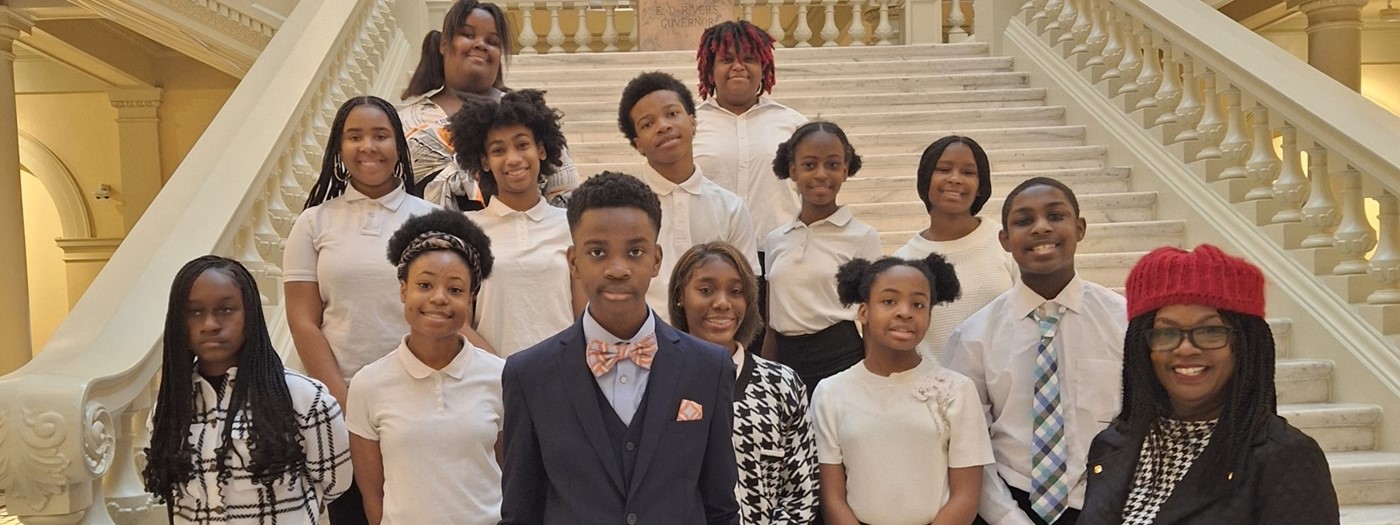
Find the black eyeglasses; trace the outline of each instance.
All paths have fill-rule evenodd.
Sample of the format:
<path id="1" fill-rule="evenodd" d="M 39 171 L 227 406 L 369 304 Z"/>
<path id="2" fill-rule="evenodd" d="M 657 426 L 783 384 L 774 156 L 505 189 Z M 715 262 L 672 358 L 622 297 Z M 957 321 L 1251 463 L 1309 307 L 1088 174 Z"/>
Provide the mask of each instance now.
<path id="1" fill-rule="evenodd" d="M 1201 326 L 1191 329 L 1169 328 L 1150 329 L 1147 333 L 1147 341 L 1151 351 L 1165 352 L 1172 351 L 1179 347 L 1183 339 L 1189 339 L 1193 346 L 1201 350 L 1212 350 L 1222 348 L 1230 344 L 1232 338 L 1238 330 L 1225 326 Z"/>

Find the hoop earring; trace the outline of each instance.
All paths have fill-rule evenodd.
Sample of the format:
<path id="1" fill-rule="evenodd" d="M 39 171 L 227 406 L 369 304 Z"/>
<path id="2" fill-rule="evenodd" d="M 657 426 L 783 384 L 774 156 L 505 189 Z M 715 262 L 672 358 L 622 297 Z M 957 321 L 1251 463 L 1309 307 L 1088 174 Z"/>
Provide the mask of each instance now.
<path id="1" fill-rule="evenodd" d="M 348 183 L 350 176 L 338 154 L 335 159 L 333 170 L 333 175 L 336 180 L 342 183 Z"/>

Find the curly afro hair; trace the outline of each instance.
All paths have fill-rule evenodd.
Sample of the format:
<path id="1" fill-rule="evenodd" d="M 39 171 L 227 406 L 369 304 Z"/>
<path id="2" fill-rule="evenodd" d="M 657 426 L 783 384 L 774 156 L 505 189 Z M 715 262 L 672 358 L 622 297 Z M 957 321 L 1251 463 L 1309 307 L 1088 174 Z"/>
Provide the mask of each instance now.
<path id="1" fill-rule="evenodd" d="M 571 231 L 576 228 L 584 212 L 591 209 L 614 208 L 633 208 L 641 210 L 647 215 L 658 234 L 660 230 L 662 215 L 659 199 L 647 184 L 634 176 L 623 173 L 606 171 L 588 178 L 574 191 L 569 201 L 566 216 Z"/>
<path id="2" fill-rule="evenodd" d="M 847 177 L 854 177 L 862 166 L 861 156 L 855 150 L 844 131 L 837 124 L 827 121 L 811 121 L 797 128 L 789 139 L 778 146 L 772 165 L 774 173 L 779 179 L 789 179 L 792 165 L 795 161 L 796 147 L 806 138 L 817 132 L 825 132 L 835 135 L 841 142 L 845 151 L 845 158 L 848 168 Z"/>
<path id="3" fill-rule="evenodd" d="M 927 277 L 932 295 L 929 307 L 954 301 L 961 295 L 960 283 L 952 264 L 936 252 L 922 259 L 913 260 L 890 256 L 884 257 L 872 262 L 859 258 L 855 258 L 840 266 L 836 275 L 838 296 L 843 305 L 848 306 L 868 302 L 873 284 L 880 274 L 891 268 L 898 266 L 906 266 L 917 269 Z"/>
<path id="4" fill-rule="evenodd" d="M 476 251 L 477 268 L 472 268 L 473 257 L 469 254 L 455 249 L 449 250 L 460 255 L 475 279 L 471 284 L 473 295 L 479 290 L 482 281 L 490 276 L 494 261 L 490 248 L 490 239 L 481 228 L 461 213 L 439 209 L 424 215 L 410 217 L 393 235 L 389 240 L 386 255 L 391 265 L 398 265 L 401 257 L 413 241 L 424 233 L 435 232 L 449 234 L 458 238 L 471 250 Z M 425 251 L 411 257 L 399 271 L 398 277 L 401 282 L 407 280 L 407 268 Z"/>
<path id="5" fill-rule="evenodd" d="M 499 101 L 483 96 L 470 95 L 465 97 L 462 108 L 451 118 L 450 129 L 456 162 L 468 171 L 478 171 L 485 194 L 495 195 L 497 187 L 494 176 L 484 164 L 487 153 L 487 136 L 491 130 L 514 125 L 523 125 L 532 133 L 536 142 L 545 152 L 545 158 L 540 164 L 539 182 L 554 175 L 563 162 L 563 151 L 568 143 L 559 124 L 563 114 L 546 104 L 543 90 L 525 89 L 505 93 Z"/>
<path id="6" fill-rule="evenodd" d="M 669 90 L 677 93 L 688 115 L 694 116 L 696 112 L 694 99 L 688 88 L 673 76 L 665 72 L 655 71 L 640 74 L 629 82 L 623 91 L 619 106 L 618 117 L 619 128 L 625 137 L 631 142 L 637 138 L 636 129 L 631 117 L 631 111 L 640 99 L 656 91 Z"/>

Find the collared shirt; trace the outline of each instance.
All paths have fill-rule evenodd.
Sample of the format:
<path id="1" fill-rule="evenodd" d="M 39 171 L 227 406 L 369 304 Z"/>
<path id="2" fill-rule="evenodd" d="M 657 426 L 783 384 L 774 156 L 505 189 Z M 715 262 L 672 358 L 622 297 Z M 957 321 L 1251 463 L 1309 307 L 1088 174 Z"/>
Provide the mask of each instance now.
<path id="1" fill-rule="evenodd" d="M 960 325 L 950 337 L 943 358 L 945 367 L 969 377 L 975 384 L 989 423 L 996 464 L 988 467 L 978 514 L 993 524 L 1031 524 L 1011 497 L 1006 484 L 1029 492 L 1032 465 L 1033 393 L 1037 350 L 1040 338 L 1039 326 L 1029 315 L 1046 300 L 1020 281 Z M 1104 287 L 1076 276 L 1053 300 L 1067 309 L 1057 326 L 1052 346 L 1057 359 L 1061 399 L 1060 412 L 1065 422 L 1065 437 L 1068 454 L 1065 481 L 1073 486 L 1068 506 L 1082 509 L 1086 478 L 1084 474 L 1088 450 L 1094 436 L 1104 429 L 1121 408 L 1121 384 L 1122 346 L 1127 325 L 1126 298 Z"/>
<path id="2" fill-rule="evenodd" d="M 416 184 L 434 173 L 439 175 L 424 187 L 424 199 L 448 209 L 457 209 L 453 196 L 465 196 L 475 201 L 485 202 L 478 183 L 476 165 L 463 169 L 456 161 L 450 130 L 451 117 L 431 99 L 445 88 L 440 87 L 417 97 L 410 98 L 399 112 L 408 146 Z M 568 195 L 579 183 L 577 169 L 566 146 L 561 155 L 562 164 L 553 176 L 546 178 L 541 184 L 541 194 L 553 205 L 562 207 L 566 204 Z M 492 86 L 486 95 L 499 101 L 504 93 Z"/>
<path id="3" fill-rule="evenodd" d="M 269 485 L 254 482 L 248 468 L 250 457 L 247 411 L 240 411 L 234 420 L 227 462 L 229 477 L 221 482 L 217 467 L 219 454 L 223 449 L 224 428 L 230 421 L 229 407 L 238 368 L 230 368 L 220 385 L 215 386 L 195 372 L 190 379 L 194 384 L 194 415 L 188 439 L 193 453 L 194 478 L 178 491 L 173 504 L 175 523 L 269 523 L 311 525 L 317 523 L 323 508 L 349 487 L 352 474 L 348 438 L 340 406 L 320 382 L 291 370 L 285 370 L 284 375 L 299 425 L 307 470 L 306 475 L 293 474 Z"/>
<path id="4" fill-rule="evenodd" d="M 874 261 L 883 254 L 878 233 L 875 229 L 854 217 L 848 206 L 842 206 L 830 216 L 808 225 L 795 218 L 769 233 L 767 243 L 769 311 L 769 325 L 777 332 L 791 336 L 815 333 L 842 321 L 855 320 L 856 307 L 843 307 L 837 295 L 835 276 L 839 266 L 855 258 Z"/>
<path id="5" fill-rule="evenodd" d="M 1010 254 L 1000 246 L 999 236 L 1000 225 L 989 218 L 981 218 L 980 224 L 970 233 L 958 239 L 947 241 L 929 241 L 918 232 L 904 245 L 894 252 L 893 256 L 908 259 L 923 259 L 931 253 L 938 253 L 954 266 L 962 293 L 956 301 L 931 307 L 931 322 L 924 338 L 917 350 L 928 359 L 940 360 L 950 333 L 962 322 L 1012 286 L 1016 279 L 1015 264 Z"/>
<path id="6" fill-rule="evenodd" d="M 396 269 L 384 257 L 389 239 L 409 217 L 426 214 L 436 207 L 398 187 L 378 199 L 371 199 L 348 185 L 344 194 L 303 212 L 298 217 L 285 243 L 283 270 L 284 282 L 316 282 L 324 305 L 321 329 L 337 361 L 343 379 L 349 383 L 361 367 L 380 358 L 395 347 L 408 330 L 403 314 Z"/>
<path id="7" fill-rule="evenodd" d="M 534 207 L 524 211 L 514 210 L 497 198 L 484 209 L 466 214 L 485 231 L 491 241 L 491 249 L 495 262 L 490 277 L 485 279 L 478 294 L 475 311 L 477 330 L 502 358 L 538 343 L 571 326 L 574 322 L 572 286 L 566 253 L 572 242 L 565 211 L 540 199 Z"/>
<path id="8" fill-rule="evenodd" d="M 731 354 L 731 359 L 736 366 L 736 378 L 741 374 L 746 358 L 746 353 L 742 344 L 737 344 L 736 351 Z"/>
<path id="9" fill-rule="evenodd" d="M 761 95 L 755 105 L 742 114 L 736 115 L 720 106 L 714 98 L 707 99 L 696 108 L 697 126 L 693 142 L 695 163 L 718 185 L 741 197 L 751 211 L 760 251 L 768 251 L 764 241 L 766 234 L 798 213 L 800 206 L 798 195 L 790 181 L 776 178 L 772 165 L 778 145 L 789 139 L 796 129 L 809 121 L 803 114 Z"/>
<path id="10" fill-rule="evenodd" d="M 735 246 L 747 259 L 755 273 L 761 273 L 752 223 L 747 208 L 739 197 L 706 178 L 697 166 L 687 180 L 678 185 L 667 180 L 648 165 L 643 165 L 641 177 L 659 197 L 662 211 L 662 224 L 658 239 L 663 256 L 660 272 L 651 281 L 647 294 L 647 302 L 654 312 L 666 317 L 668 288 L 675 263 L 684 252 L 696 244 L 714 241 L 723 241 Z"/>
<path id="11" fill-rule="evenodd" d="M 624 424 L 629 425 L 639 406 L 646 391 L 650 370 L 639 366 L 630 359 L 620 359 L 610 370 L 596 377 L 599 388 Z M 654 311 L 649 311 L 645 321 L 636 333 L 628 337 L 621 337 L 611 333 L 600 325 L 593 317 L 586 307 L 582 319 L 582 325 L 586 342 L 596 339 L 608 344 L 629 343 L 638 343 L 647 337 L 655 334 L 656 318 Z"/>
<path id="12" fill-rule="evenodd" d="M 350 433 L 379 443 L 384 479 L 384 524 L 457 523 L 467 525 L 493 525 L 500 519 L 501 489 L 501 470 L 496 460 L 495 447 L 503 422 L 502 373 L 505 360 L 477 348 L 459 337 L 462 347 L 457 356 L 441 369 L 434 369 L 421 361 L 407 348 L 406 336 L 392 353 L 364 368 L 350 387 L 345 420 Z"/>

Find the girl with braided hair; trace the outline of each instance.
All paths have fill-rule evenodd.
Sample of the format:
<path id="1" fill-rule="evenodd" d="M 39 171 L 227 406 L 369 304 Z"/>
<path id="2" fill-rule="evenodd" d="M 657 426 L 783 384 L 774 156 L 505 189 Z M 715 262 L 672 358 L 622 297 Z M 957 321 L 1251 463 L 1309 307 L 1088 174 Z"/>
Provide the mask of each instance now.
<path id="1" fill-rule="evenodd" d="M 394 351 L 361 369 L 350 389 L 346 412 L 356 476 L 370 523 L 402 524 L 450 523 L 466 525 L 493 525 L 500 519 L 501 471 L 498 456 L 503 414 L 501 379 L 504 360 L 473 345 L 459 333 L 472 316 L 472 302 L 492 270 L 494 260 L 486 234 L 461 213 L 439 210 L 407 220 L 388 242 L 388 261 L 397 268 L 403 312 L 410 331 Z"/>
<path id="2" fill-rule="evenodd" d="M 351 474 L 347 436 L 339 405 L 321 382 L 284 368 L 268 334 L 256 281 L 240 263 L 211 254 L 186 263 L 176 274 L 171 290 L 163 340 L 162 380 L 151 422 L 151 441 L 143 474 L 146 488 L 166 503 L 170 523 L 215 523 L 246 522 L 315 525 L 326 505 L 349 487 Z"/>
<path id="3" fill-rule="evenodd" d="M 1265 319 L 1264 277 L 1257 267 L 1205 243 L 1190 251 L 1163 246 L 1138 261 L 1126 281 L 1128 324 L 1124 345 L 1122 409 L 1116 419 L 1094 439 L 1087 455 L 1090 475 L 1079 525 L 1213 523 L 1287 525 L 1323 525 L 1340 523 L 1338 503 L 1325 454 L 1315 441 L 1277 415 L 1274 378 L 1276 345 Z"/>

